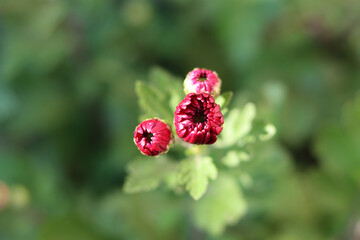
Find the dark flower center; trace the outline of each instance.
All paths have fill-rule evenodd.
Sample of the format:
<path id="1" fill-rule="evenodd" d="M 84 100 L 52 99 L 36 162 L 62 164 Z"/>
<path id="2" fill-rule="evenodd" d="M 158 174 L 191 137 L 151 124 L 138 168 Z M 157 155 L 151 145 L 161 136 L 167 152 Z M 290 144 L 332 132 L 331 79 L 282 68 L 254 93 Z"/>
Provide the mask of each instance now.
<path id="1" fill-rule="evenodd" d="M 144 132 L 143 137 L 146 138 L 146 142 L 151 143 L 152 141 L 152 137 L 154 136 L 153 133 L 149 132 Z"/>
<path id="2" fill-rule="evenodd" d="M 198 113 L 200 114 L 196 114 L 193 118 L 194 123 L 203 123 L 207 120 L 207 116 L 203 113 Z"/>
<path id="3" fill-rule="evenodd" d="M 199 81 L 205 82 L 203 81 L 207 80 L 207 73 L 205 72 L 201 72 L 199 76 L 198 82 Z"/>

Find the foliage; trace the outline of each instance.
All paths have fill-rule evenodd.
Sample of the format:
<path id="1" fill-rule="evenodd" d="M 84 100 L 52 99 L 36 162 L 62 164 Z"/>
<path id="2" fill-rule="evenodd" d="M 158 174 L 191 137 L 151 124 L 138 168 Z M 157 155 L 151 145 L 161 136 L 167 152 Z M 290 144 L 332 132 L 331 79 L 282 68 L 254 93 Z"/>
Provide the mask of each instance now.
<path id="1" fill-rule="evenodd" d="M 29 0 L 25 1 L 0 0 L 0 182 L 5 183 L 11 196 L 8 205 L 0 209 L 0 239 L 20 240 L 85 239 L 128 239 L 133 240 L 152 239 L 287 240 L 358 239 L 359 207 L 359 99 L 356 95 L 360 89 L 360 49 L 359 0 L 296 0 L 214 1 L 196 0 L 148 1 L 142 0 L 110 1 L 90 0 L 68 1 Z M 164 158 L 154 159 L 139 158 L 139 153 L 131 138 L 138 121 L 150 116 L 153 110 L 171 120 L 175 105 L 184 97 L 180 79 L 174 76 L 184 76 L 195 66 L 216 70 L 223 82 L 223 94 L 215 100 L 223 106 L 227 124 L 235 125 L 240 132 L 233 134 L 241 140 L 224 139 L 222 135 L 233 136 L 231 132 L 225 129 L 216 145 L 205 150 L 218 172 L 216 180 L 209 179 L 206 193 L 197 202 L 190 198 L 184 186 L 178 184 L 179 165 L 183 160 L 194 159 L 197 150 L 175 145 Z M 147 91 L 149 101 L 162 100 L 161 109 L 144 109 L 136 95 L 140 91 Z M 155 190 L 148 192 L 128 194 L 121 191 L 132 176 L 133 184 Z M 238 206 L 231 214 L 226 205 L 217 206 L 216 201 Z M 243 113 L 251 110 L 251 106 L 256 106 L 254 119 L 246 124 L 252 117 Z M 213 193 L 223 193 L 236 186 L 228 198 Z M 161 94 L 152 86 L 167 86 Z M 158 169 L 162 161 L 167 168 Z M 272 139 L 266 142 L 261 141 L 273 135 Z M 0 192 L 0 202 L 5 194 Z M 145 80 L 135 84 L 138 79 Z"/>
<path id="2" fill-rule="evenodd" d="M 360 161 L 359 163 L 360 155 L 360 128 L 359 124 L 360 120 L 360 96 L 359 93 L 353 101 L 349 102 L 345 105 L 341 120 L 341 124 L 330 124 L 323 129 L 319 134 L 316 147 L 318 154 L 322 157 L 324 166 L 328 171 L 346 178 L 350 178 L 356 183 L 360 183 Z"/>
<path id="3" fill-rule="evenodd" d="M 148 118 L 152 118 L 155 116 L 168 122 L 172 122 L 174 109 L 177 105 L 182 99 L 183 94 L 182 90 L 182 86 L 178 80 L 162 70 L 158 68 L 154 68 L 150 73 L 149 79 L 150 79 L 148 84 L 141 81 L 137 81 L 135 88 L 136 92 L 139 97 L 139 103 L 141 110 L 145 113 L 139 118 L 143 120 Z"/>
<path id="4" fill-rule="evenodd" d="M 221 139 L 212 146 L 191 145 L 185 142 L 179 142 L 184 146 L 182 150 L 187 158 L 178 160 L 168 160 L 163 156 L 155 158 L 148 158 L 132 162 L 128 165 L 129 175 L 124 185 L 124 191 L 130 193 L 153 190 L 159 186 L 160 182 L 169 178 L 175 179 L 172 184 L 178 191 L 182 186 L 194 200 L 198 200 L 206 194 L 210 180 L 217 180 L 218 170 L 214 162 L 214 157 L 230 149 L 226 154 L 221 163 L 229 167 L 236 168 L 241 161 L 247 161 L 252 157 L 243 150 L 258 140 L 268 140 L 276 133 L 275 127 L 269 124 L 265 125 L 257 124 L 253 125 L 256 114 L 256 109 L 254 103 L 247 103 L 242 109 L 232 108 L 227 114 Z M 194 216 L 196 225 L 214 235 L 220 235 L 228 224 L 233 224 L 243 216 L 246 210 L 246 202 L 237 183 L 229 172 L 224 171 L 220 180 L 215 181 L 215 186 L 195 208 Z M 164 99 L 177 99 L 181 95 L 178 90 L 169 91 L 173 86 L 177 86 L 176 78 L 157 67 L 151 71 L 149 75 L 150 80 L 148 84 L 140 81 L 136 82 L 137 95 L 142 112 L 147 113 L 140 118 L 161 116 L 170 123 L 174 120 L 165 112 L 173 112 L 176 106 L 170 107 Z M 217 97 L 216 101 L 225 109 L 232 97 L 232 92 L 227 92 Z M 165 98 L 166 93 L 171 95 Z M 175 97 L 170 96 L 175 93 Z M 181 149 L 179 155 L 181 156 Z"/>
<path id="5" fill-rule="evenodd" d="M 194 220 L 199 227 L 202 228 L 215 235 L 222 233 L 228 224 L 234 224 L 245 214 L 246 208 L 246 203 L 236 180 L 232 177 L 228 175 L 220 175 L 218 179 L 211 186 L 208 194 L 204 198 L 194 205 Z"/>
<path id="6" fill-rule="evenodd" d="M 179 184 L 184 184 L 186 189 L 195 200 L 199 200 L 206 191 L 209 179 L 214 180 L 217 178 L 217 170 L 210 157 L 205 157 L 197 156 L 193 159 L 183 160 L 180 166 L 179 177 Z"/>
<path id="7" fill-rule="evenodd" d="M 165 180 L 169 175 L 175 172 L 176 168 L 176 164 L 170 161 L 163 157 L 160 157 L 156 159 L 142 159 L 137 161 L 131 162 L 128 166 L 129 175 L 127 180 L 124 186 L 124 191 L 129 193 L 133 193 L 143 191 L 147 191 L 152 190 L 158 187 L 161 181 Z"/>

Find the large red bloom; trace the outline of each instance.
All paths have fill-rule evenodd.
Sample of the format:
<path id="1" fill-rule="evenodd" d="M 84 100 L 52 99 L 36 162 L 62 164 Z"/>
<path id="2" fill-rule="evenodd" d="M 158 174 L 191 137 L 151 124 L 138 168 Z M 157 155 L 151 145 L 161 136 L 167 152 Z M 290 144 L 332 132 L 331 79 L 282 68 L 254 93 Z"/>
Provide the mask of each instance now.
<path id="1" fill-rule="evenodd" d="M 218 136 L 223 129 L 222 124 L 224 123 L 223 118 L 221 111 L 220 106 L 216 104 L 214 98 L 210 94 L 204 93 L 197 94 L 193 93 L 189 93 L 185 98 L 176 108 L 174 122 L 178 136 L 187 142 L 194 144 L 212 144 L 216 142 Z"/>
<path id="2" fill-rule="evenodd" d="M 134 141 L 137 146 L 142 153 L 149 156 L 154 156 L 168 152 L 169 146 L 172 142 L 173 138 L 170 126 L 163 121 L 159 119 L 150 119 L 142 122 L 138 125 L 134 133 Z"/>
<path id="3" fill-rule="evenodd" d="M 186 94 L 191 93 L 208 93 L 216 97 L 220 92 L 221 85 L 221 81 L 216 72 L 206 69 L 195 68 L 195 69 L 189 72 L 186 77 L 184 81 L 184 90 Z"/>

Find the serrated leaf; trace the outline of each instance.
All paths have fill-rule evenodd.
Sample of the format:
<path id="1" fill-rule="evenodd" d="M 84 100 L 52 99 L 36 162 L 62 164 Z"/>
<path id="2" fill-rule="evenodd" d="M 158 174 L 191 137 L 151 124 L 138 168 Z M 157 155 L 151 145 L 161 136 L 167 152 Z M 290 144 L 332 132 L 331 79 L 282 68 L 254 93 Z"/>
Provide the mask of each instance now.
<path id="1" fill-rule="evenodd" d="M 208 157 L 202 157 L 196 156 L 195 158 L 182 161 L 179 172 L 179 183 L 185 185 L 186 190 L 189 191 L 190 195 L 196 200 L 200 199 L 206 191 L 209 179 L 215 180 L 217 176 L 217 171 L 216 167 L 213 163 L 212 158 Z"/>
<path id="2" fill-rule="evenodd" d="M 158 67 L 153 67 L 155 68 L 152 68 L 149 75 L 150 81 L 154 86 L 162 91 L 166 96 L 166 102 L 165 104 L 170 107 L 171 111 L 174 112 L 176 107 L 184 97 L 182 82 L 180 78 L 174 76 L 168 72 L 163 69 Z"/>
<path id="3" fill-rule="evenodd" d="M 166 101 L 166 96 L 158 89 L 146 83 L 138 80 L 135 84 L 135 90 L 139 100 L 139 105 L 141 109 L 144 114 L 141 118 L 151 118 L 155 117 L 160 118 L 171 124 L 173 118 L 173 114 L 170 108 L 167 108 L 164 104 L 165 99 Z"/>
<path id="4" fill-rule="evenodd" d="M 181 80 L 162 69 L 157 67 L 153 67 L 149 74 L 149 82 L 136 81 L 135 89 L 139 100 L 139 104 L 142 112 L 140 119 L 140 121 L 148 118 L 152 118 L 156 117 L 164 120 L 170 124 L 173 122 L 173 118 L 174 112 L 176 107 L 184 97 L 183 88 L 181 84 Z"/>
<path id="5" fill-rule="evenodd" d="M 223 164 L 229 167 L 235 167 L 239 165 L 241 161 L 248 161 L 250 158 L 249 154 L 243 151 L 237 152 L 239 151 L 232 150 L 230 151 L 227 152 L 227 153 L 221 160 Z"/>
<path id="6" fill-rule="evenodd" d="M 265 133 L 259 135 L 259 139 L 262 141 L 266 141 L 272 138 L 276 133 L 276 129 L 274 125 L 270 124 L 266 124 L 264 127 L 264 129 Z"/>
<path id="7" fill-rule="evenodd" d="M 233 92 L 229 91 L 227 92 L 226 92 L 220 95 L 216 98 L 216 102 L 219 106 L 220 104 L 221 109 L 223 110 L 227 107 L 231 100 L 233 95 Z"/>
<path id="8" fill-rule="evenodd" d="M 149 191 L 157 188 L 162 181 L 170 175 L 176 173 L 176 164 L 172 162 L 161 156 L 162 157 L 155 158 L 143 159 L 134 161 L 128 164 L 128 170 L 129 174 L 124 185 L 124 191 L 128 193 L 134 193 L 144 191 Z"/>
<path id="9" fill-rule="evenodd" d="M 276 133 L 276 129 L 274 125 L 260 121 L 254 121 L 252 129 L 248 137 L 247 142 L 253 142 L 257 140 L 264 141 L 270 140 Z"/>
<path id="10" fill-rule="evenodd" d="M 221 174 L 217 180 L 212 183 L 207 194 L 202 199 L 195 203 L 194 208 L 194 216 L 195 224 L 200 228 L 205 230 L 213 235 L 218 235 L 222 233 L 227 225 L 235 224 L 246 212 L 247 206 L 245 199 L 243 197 L 240 187 L 234 178 L 228 175 Z"/>
<path id="11" fill-rule="evenodd" d="M 165 91 L 173 91 L 174 88 L 180 92 L 182 92 L 181 79 L 177 77 L 174 76 L 165 70 L 161 68 L 157 67 L 153 67 L 150 71 L 149 76 L 150 82 Z"/>
<path id="12" fill-rule="evenodd" d="M 216 144 L 220 147 L 226 146 L 230 146 L 236 143 L 239 144 L 244 137 L 250 132 L 252 127 L 252 123 L 256 115 L 256 106 L 252 103 L 248 103 L 241 109 L 235 108 L 230 111 L 228 115 L 224 121 L 224 125 L 223 130 L 220 136 L 220 141 Z"/>
<path id="13" fill-rule="evenodd" d="M 240 138 L 247 134 L 251 129 L 252 125 L 252 121 L 253 121 L 256 115 L 256 108 L 254 104 L 252 103 L 247 103 L 244 107 L 241 112 L 240 117 L 234 127 L 235 130 L 238 138 Z"/>

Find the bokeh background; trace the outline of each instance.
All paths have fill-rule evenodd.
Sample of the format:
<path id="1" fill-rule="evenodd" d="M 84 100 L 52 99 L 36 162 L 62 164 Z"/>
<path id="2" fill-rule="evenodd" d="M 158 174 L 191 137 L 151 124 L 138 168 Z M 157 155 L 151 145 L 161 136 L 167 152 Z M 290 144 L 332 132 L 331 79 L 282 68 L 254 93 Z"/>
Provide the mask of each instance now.
<path id="1" fill-rule="evenodd" d="M 155 239 L 200 239 L 249 240 L 268 239 L 285 240 L 360 239 L 360 0 L 228 0 L 156 0 L 152 1 L 138 0 L 30 0 L 24 1 L 0 0 L 0 240 L 40 240 Z M 214 236 L 194 226 L 187 204 L 192 200 L 186 195 L 179 196 L 162 188 L 151 193 L 126 194 L 121 190 L 127 175 L 126 164 L 139 155 L 132 138 L 133 131 L 138 122 L 139 111 L 134 89 L 135 79 L 147 80 L 148 72 L 155 66 L 163 68 L 181 79 L 195 67 L 204 67 L 217 71 L 223 82 L 223 91 L 234 91 L 238 102 L 253 101 L 258 109 L 258 115 L 277 126 L 277 135 L 272 142 L 256 151 L 254 158 L 260 160 L 245 171 L 257 177 L 265 184 L 254 184 L 244 193 L 249 206 L 246 215 L 236 224 L 228 228 L 220 235 Z"/>

